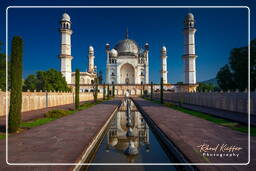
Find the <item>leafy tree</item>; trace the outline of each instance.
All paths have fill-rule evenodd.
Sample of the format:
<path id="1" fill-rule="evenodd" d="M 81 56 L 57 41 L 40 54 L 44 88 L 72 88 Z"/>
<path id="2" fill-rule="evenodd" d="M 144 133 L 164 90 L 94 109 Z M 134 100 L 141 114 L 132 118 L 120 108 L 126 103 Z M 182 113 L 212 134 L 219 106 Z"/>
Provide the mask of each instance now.
<path id="1" fill-rule="evenodd" d="M 28 90 L 32 91 L 36 90 L 38 82 L 38 80 L 35 75 L 31 74 L 31 76 L 30 74 L 24 82 L 23 90 L 27 91 Z"/>
<path id="2" fill-rule="evenodd" d="M 232 49 L 229 59 L 229 63 L 233 78 L 234 81 L 237 89 L 242 90 L 246 89 L 248 86 L 248 47 L 243 47 L 239 48 L 236 48 Z"/>
<path id="3" fill-rule="evenodd" d="M 29 75 L 24 82 L 24 85 L 23 90 L 25 91 L 30 90 L 34 90 L 36 89 L 38 91 L 42 90 L 43 91 L 70 91 L 70 88 L 69 88 L 65 79 L 61 73 L 61 72 L 58 71 L 54 69 L 50 69 L 47 71 L 39 71 L 36 73 L 36 77 L 35 75 Z"/>
<path id="4" fill-rule="evenodd" d="M 232 49 L 229 58 L 229 65 L 225 65 L 225 66 L 221 68 L 217 74 L 218 83 L 221 89 L 226 90 L 230 89 L 233 90 L 235 89 L 244 90 L 248 87 L 248 47 L 239 47 L 241 48 L 236 48 Z M 251 86 L 251 90 L 254 90 L 256 87 L 256 39 L 255 39 L 251 41 L 250 46 L 250 62 Z"/>
<path id="5" fill-rule="evenodd" d="M 218 88 L 212 84 L 203 83 L 199 83 L 199 86 L 197 87 L 197 91 L 203 92 L 208 91 L 209 92 L 210 91 L 214 91 Z"/>
<path id="6" fill-rule="evenodd" d="M 4 92 L 6 89 L 6 62 L 5 58 L 6 58 L 4 54 L 1 53 L 0 56 L 0 90 L 1 88 Z"/>
<path id="7" fill-rule="evenodd" d="M 4 91 L 6 90 L 6 56 L 3 52 L 2 54 L 2 42 L 0 42 L 0 89 Z M 11 71 L 10 67 L 10 63 L 8 62 L 8 88 L 10 88 L 10 71 Z"/>
<path id="8" fill-rule="evenodd" d="M 79 107 L 80 102 L 79 98 L 80 86 L 80 72 L 77 68 L 76 70 L 75 75 L 75 108 L 78 109 Z"/>
<path id="9" fill-rule="evenodd" d="M 220 88 L 225 91 L 230 90 L 235 90 L 236 86 L 234 81 L 233 79 L 233 75 L 230 70 L 228 65 L 226 64 L 225 66 L 221 68 L 217 74 L 216 79 L 217 77 L 217 82 Z"/>
<path id="10" fill-rule="evenodd" d="M 23 41 L 21 37 L 17 36 L 15 36 L 12 41 L 11 56 L 11 90 L 10 101 L 9 120 L 8 124 L 9 132 L 15 132 L 19 129 L 21 121 L 21 113 L 22 93 L 22 66 L 23 46 Z"/>

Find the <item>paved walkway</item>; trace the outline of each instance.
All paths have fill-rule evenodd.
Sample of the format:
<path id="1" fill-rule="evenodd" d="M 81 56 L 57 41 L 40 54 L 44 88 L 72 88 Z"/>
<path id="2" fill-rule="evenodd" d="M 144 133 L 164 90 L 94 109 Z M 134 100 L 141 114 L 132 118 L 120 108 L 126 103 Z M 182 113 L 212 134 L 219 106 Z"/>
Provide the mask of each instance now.
<path id="1" fill-rule="evenodd" d="M 36 127 L 19 134 L 9 137 L 9 162 L 14 163 L 73 163 L 78 161 L 83 151 L 85 151 L 99 131 L 110 117 L 112 113 L 121 102 L 120 99 L 114 99 L 94 106 L 90 108 L 59 119 L 41 126 Z M 0 169 L 4 170 L 8 169 L 9 170 L 29 170 L 33 169 L 46 170 L 68 170 L 72 166 L 35 166 L 31 167 L 25 166 L 7 166 L 5 163 L 5 140 L 0 140 Z"/>
<path id="2" fill-rule="evenodd" d="M 203 113 L 215 116 L 226 119 L 230 120 L 244 124 L 248 125 L 248 114 L 224 110 L 213 108 L 196 105 L 188 104 L 181 104 L 181 107 L 196 111 L 203 112 Z M 256 115 L 251 115 L 251 125 L 256 126 Z M 164 99 L 165 102 L 170 102 L 174 104 L 179 105 L 177 102 L 170 100 Z M 153 99 L 159 100 L 159 98 L 155 98 Z"/>
<path id="3" fill-rule="evenodd" d="M 202 119 L 172 109 L 140 98 L 134 98 L 135 102 L 139 105 L 142 112 L 149 116 L 153 121 L 164 133 L 181 151 L 192 163 L 247 163 L 248 159 L 248 136 L 247 134 L 232 130 L 230 128 L 224 127 Z M 239 157 L 203 157 L 201 152 L 199 152 L 199 145 L 204 144 L 204 143 L 213 146 L 225 144 L 229 145 L 235 145 L 243 148 L 241 151 L 233 153 L 239 153 Z M 201 170 L 236 170 L 250 170 L 251 166 L 197 166 Z M 256 154 L 256 137 L 251 137 L 252 154 L 251 159 L 255 165 L 256 161 L 255 153 Z M 219 153 L 219 147 L 216 153 Z"/>
<path id="4" fill-rule="evenodd" d="M 75 105 L 73 104 L 68 104 L 64 105 L 54 106 L 52 107 L 44 108 L 36 110 L 29 111 L 25 112 L 22 112 L 22 121 L 27 121 L 35 119 L 44 117 L 44 114 L 48 112 L 49 111 L 56 109 L 61 109 L 65 110 L 74 109 L 75 107 Z M 5 129 L 6 121 L 6 116 L 1 116 L 0 119 L 0 128 L 1 128 Z M 85 102 L 80 102 L 80 104 L 84 104 L 82 103 L 87 102 L 89 101 L 83 101 Z"/>

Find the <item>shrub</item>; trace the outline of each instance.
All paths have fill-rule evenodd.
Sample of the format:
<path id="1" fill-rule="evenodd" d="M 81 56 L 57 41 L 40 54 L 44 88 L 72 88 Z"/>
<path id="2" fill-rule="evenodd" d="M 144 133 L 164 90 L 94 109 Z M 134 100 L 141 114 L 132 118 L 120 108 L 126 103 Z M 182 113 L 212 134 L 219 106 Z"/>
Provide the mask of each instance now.
<path id="1" fill-rule="evenodd" d="M 71 113 L 69 111 L 65 110 L 55 109 L 57 110 L 53 110 L 48 112 L 43 116 L 50 118 L 60 118 L 68 115 Z"/>

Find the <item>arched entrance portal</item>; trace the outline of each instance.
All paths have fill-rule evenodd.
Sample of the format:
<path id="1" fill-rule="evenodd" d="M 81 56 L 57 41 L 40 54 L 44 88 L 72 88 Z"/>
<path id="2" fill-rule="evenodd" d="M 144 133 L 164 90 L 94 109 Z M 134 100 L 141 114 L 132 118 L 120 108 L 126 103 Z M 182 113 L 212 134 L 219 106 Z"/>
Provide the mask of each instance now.
<path id="1" fill-rule="evenodd" d="M 130 64 L 127 63 L 123 65 L 120 70 L 120 77 L 121 75 L 120 79 L 121 77 L 120 82 L 122 84 L 134 84 L 135 82 L 135 77 L 134 79 L 135 72 L 134 67 Z"/>

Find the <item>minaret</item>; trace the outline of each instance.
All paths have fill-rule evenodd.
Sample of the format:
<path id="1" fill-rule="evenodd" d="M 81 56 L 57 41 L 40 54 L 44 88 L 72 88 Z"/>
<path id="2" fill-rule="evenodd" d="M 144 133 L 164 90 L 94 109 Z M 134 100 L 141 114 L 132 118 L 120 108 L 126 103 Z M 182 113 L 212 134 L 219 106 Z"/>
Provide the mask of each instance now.
<path id="1" fill-rule="evenodd" d="M 144 81 L 147 85 L 149 82 L 149 56 L 148 58 L 149 50 L 149 45 L 147 42 L 144 47 L 145 49 L 144 53 L 145 53 L 146 62 L 145 63 L 145 81 Z"/>
<path id="2" fill-rule="evenodd" d="M 88 57 L 88 61 L 89 59 L 88 64 L 88 72 L 92 73 L 93 71 L 94 73 L 94 66 L 95 68 L 94 63 L 94 57 L 95 59 L 94 52 L 94 48 L 91 46 L 89 46 Z"/>
<path id="3" fill-rule="evenodd" d="M 196 84 L 196 67 L 195 60 L 197 56 L 195 53 L 195 34 L 196 30 L 194 26 L 195 21 L 192 13 L 188 13 L 184 21 L 184 54 L 183 56 L 185 68 L 185 84 Z"/>
<path id="4" fill-rule="evenodd" d="M 61 72 L 65 78 L 67 84 L 71 84 L 71 77 L 72 71 L 71 66 L 71 62 L 73 58 L 71 55 L 71 36 L 72 34 L 70 16 L 66 13 L 64 13 L 60 22 L 61 43 L 61 51 L 59 57 L 61 61 Z"/>
<path id="5" fill-rule="evenodd" d="M 161 74 L 162 79 L 163 77 L 163 84 L 167 84 L 167 72 L 168 74 L 167 67 L 167 51 L 165 46 L 163 46 L 161 50 L 161 60 L 162 60 L 161 64 L 161 68 L 162 68 L 160 72 Z"/>
<path id="6" fill-rule="evenodd" d="M 110 84 L 110 70 L 109 72 L 110 68 L 110 64 L 108 63 L 110 63 L 109 59 L 110 61 L 109 55 L 110 57 L 110 44 L 107 43 L 106 46 L 107 61 L 106 62 L 106 83 L 109 84 Z"/>

